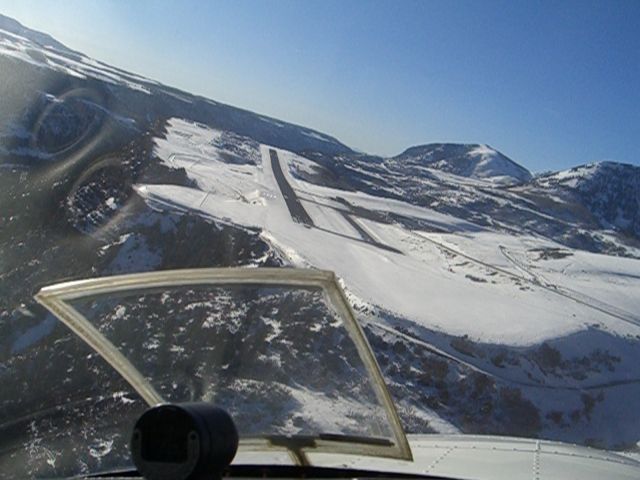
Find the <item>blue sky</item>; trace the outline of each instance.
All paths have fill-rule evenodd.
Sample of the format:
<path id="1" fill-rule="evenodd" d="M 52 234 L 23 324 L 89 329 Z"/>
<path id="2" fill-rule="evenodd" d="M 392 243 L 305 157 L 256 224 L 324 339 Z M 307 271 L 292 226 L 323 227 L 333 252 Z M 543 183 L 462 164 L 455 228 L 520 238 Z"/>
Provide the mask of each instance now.
<path id="1" fill-rule="evenodd" d="M 0 12 L 15 18 L 31 28 L 46 31 L 65 44 L 101 60 L 194 93 L 333 134 L 349 146 L 372 153 L 394 155 L 412 145 L 444 141 L 490 144 L 533 171 L 564 168 L 593 161 L 608 160 L 640 164 L 640 1 L 412 1 L 326 1 L 312 0 L 232 1 L 93 0 L 69 1 L 0 0 Z"/>

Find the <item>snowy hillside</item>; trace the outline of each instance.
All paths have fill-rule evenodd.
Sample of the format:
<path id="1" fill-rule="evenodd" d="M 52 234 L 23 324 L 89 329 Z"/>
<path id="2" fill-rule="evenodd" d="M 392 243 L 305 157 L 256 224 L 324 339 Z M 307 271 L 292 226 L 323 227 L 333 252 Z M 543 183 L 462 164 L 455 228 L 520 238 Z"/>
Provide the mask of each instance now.
<path id="1" fill-rule="evenodd" d="M 400 405 L 407 410 L 406 421 L 415 428 L 425 424 L 441 432 L 459 429 L 460 411 L 454 413 L 438 389 L 430 394 L 432 407 L 426 410 L 420 399 L 434 387 L 411 378 L 421 371 L 401 368 L 432 356 L 452 362 L 445 377 L 454 383 L 469 375 L 487 375 L 490 389 L 507 397 L 487 398 L 488 404 L 497 407 L 510 399 L 529 409 L 537 420 L 523 430 L 575 440 L 574 433 L 606 443 L 614 440 L 607 431 L 592 429 L 613 414 L 626 418 L 627 435 L 634 439 L 640 425 L 631 420 L 637 417 L 618 402 L 620 391 L 633 396 L 640 394 L 640 375 L 635 364 L 640 358 L 634 345 L 640 333 L 640 297 L 634 294 L 640 286 L 640 261 L 579 252 L 540 237 L 502 233 L 426 208 L 379 196 L 315 185 L 295 177 L 295 173 L 314 172 L 315 163 L 297 154 L 235 136 L 235 149 L 244 153 L 247 163 L 227 162 L 229 134 L 176 118 L 168 120 L 166 136 L 155 139 L 155 152 L 168 167 L 184 169 L 194 186 L 159 185 L 136 185 L 137 192 L 156 210 L 198 212 L 221 223 L 259 229 L 260 235 L 288 264 L 334 270 L 340 277 L 351 298 L 380 350 L 380 358 L 399 392 Z M 297 199 L 296 208 L 306 212 L 301 221 L 286 200 L 286 185 L 290 185 Z M 503 431 L 504 426 L 488 419 L 490 431 Z M 467 399 L 474 389 L 468 386 L 457 393 Z M 517 386 L 517 393 L 501 390 Z M 584 391 L 593 391 L 595 396 L 584 397 Z"/>
<path id="2" fill-rule="evenodd" d="M 150 117 L 160 115 L 164 112 L 181 113 L 197 120 L 212 123 L 219 127 L 233 130 L 260 140 L 294 150 L 311 149 L 329 153 L 350 152 L 350 149 L 332 137 L 316 131 L 189 94 L 108 65 L 71 50 L 48 36 L 25 28 L 13 20 L 0 15 L 0 68 L 2 72 L 12 72 L 0 85 L 0 95 L 4 98 L 22 98 L 25 102 L 16 112 L 10 103 L 0 105 L 1 124 L 0 137 L 8 136 L 8 130 L 21 123 L 36 121 L 30 118 L 31 111 L 21 111 L 29 102 L 49 104 L 76 87 L 82 86 L 87 100 L 111 111 L 118 110 L 120 119 L 145 124 L 149 122 Z M 17 114 L 28 118 L 13 119 Z"/>
<path id="3" fill-rule="evenodd" d="M 530 237 L 495 234 L 472 223 L 425 208 L 416 207 L 404 202 L 357 192 L 346 192 L 333 188 L 316 186 L 296 179 L 290 171 L 312 163 L 297 155 L 280 149 L 275 150 L 286 180 L 293 188 L 316 229 L 292 220 L 274 175 L 269 146 L 236 137 L 235 148 L 244 153 L 245 165 L 227 161 L 229 135 L 179 119 L 170 119 L 166 138 L 156 139 L 156 153 L 168 166 L 185 169 L 188 177 L 195 181 L 196 187 L 165 185 L 137 185 L 136 190 L 153 205 L 171 205 L 201 212 L 218 220 L 260 229 L 273 246 L 280 249 L 295 264 L 336 271 L 351 291 L 360 298 L 429 327 L 486 341 L 525 345 L 581 330 L 587 325 L 597 324 L 602 314 L 543 288 L 533 296 L 532 291 L 545 284 L 511 260 L 510 251 L 544 251 L 561 247 L 555 243 Z M 480 265 L 461 272 L 452 272 L 449 263 L 443 261 L 439 249 L 461 236 L 474 238 L 481 245 L 495 245 L 495 252 L 488 258 L 480 260 L 490 265 L 488 274 Z M 385 218 L 392 215 L 412 217 L 424 223 L 421 229 L 408 229 Z M 630 291 L 624 306 L 630 312 L 640 311 L 640 298 L 636 301 Z M 620 259 L 621 276 L 633 271 L 638 261 Z M 481 310 L 456 301 L 460 296 L 473 305 L 482 304 Z M 432 302 L 423 292 L 437 292 L 438 302 Z M 448 234 L 433 234 L 428 224 L 437 225 L 436 231 L 446 230 Z M 622 323 L 614 328 L 626 333 L 626 325 Z M 391 290 L 386 287 L 387 282 L 397 287 Z M 462 252 L 474 249 L 470 244 Z M 529 287 L 520 288 L 523 281 Z M 544 305 L 544 314 L 538 309 Z"/>
<path id="4" fill-rule="evenodd" d="M 70 50 L 47 37 L 0 16 L 0 259 L 0 379 L 15 390 L 0 397 L 0 418 L 19 397 L 36 410 L 43 409 L 42 398 L 71 403 L 67 388 L 89 380 L 94 390 L 80 394 L 104 395 L 103 388 L 118 388 L 118 403 L 135 395 L 31 298 L 41 286 L 68 279 L 181 267 L 240 266 L 297 266 L 335 270 L 374 350 L 408 431 L 499 434 L 541 437 L 622 450 L 632 448 L 640 438 L 640 240 L 639 167 L 608 162 L 532 177 L 529 171 L 487 145 L 434 144 L 414 147 L 395 157 L 383 158 L 355 152 L 328 135 L 199 97 L 114 68 Z M 33 371 L 56 381 L 48 388 L 14 380 Z M 64 363 L 75 357 L 88 360 L 74 369 Z"/>
<path id="5" fill-rule="evenodd" d="M 599 162 L 572 168 L 573 169 L 543 175 L 536 178 L 531 187 L 533 189 L 538 188 L 572 200 L 586 207 L 599 223 L 608 229 L 621 231 L 632 237 L 640 238 L 640 167 L 627 164 L 621 164 L 613 162 Z"/>

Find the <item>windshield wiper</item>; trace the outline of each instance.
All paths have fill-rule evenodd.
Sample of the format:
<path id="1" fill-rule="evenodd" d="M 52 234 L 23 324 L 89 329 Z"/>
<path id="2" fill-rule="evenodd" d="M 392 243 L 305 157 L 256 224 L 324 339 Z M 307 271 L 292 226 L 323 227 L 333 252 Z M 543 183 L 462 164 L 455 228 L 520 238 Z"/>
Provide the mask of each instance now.
<path id="1" fill-rule="evenodd" d="M 318 448 L 318 442 L 331 442 L 349 444 L 356 444 L 374 447 L 393 447 L 395 444 L 388 439 L 379 437 L 372 437 L 344 434 L 321 433 L 314 435 L 266 435 L 246 439 L 249 440 L 255 439 L 264 441 L 265 440 L 271 445 L 277 447 L 285 448 L 292 458 L 295 463 L 300 466 L 310 466 L 305 450 L 306 449 Z"/>
<path id="2" fill-rule="evenodd" d="M 386 438 L 361 436 L 357 435 L 326 433 L 320 433 L 316 435 L 266 435 L 258 438 L 267 439 L 272 445 L 286 447 L 295 446 L 296 448 L 315 447 L 318 440 L 347 443 L 356 443 L 368 445 L 385 446 L 394 446 L 393 442 Z"/>
<path id="3" fill-rule="evenodd" d="M 392 441 L 386 438 L 376 437 L 369 437 L 356 435 L 340 434 L 336 434 L 322 433 L 318 435 L 318 438 L 322 440 L 326 440 L 338 442 L 357 443 L 369 445 L 388 446 L 393 446 L 394 444 Z"/>

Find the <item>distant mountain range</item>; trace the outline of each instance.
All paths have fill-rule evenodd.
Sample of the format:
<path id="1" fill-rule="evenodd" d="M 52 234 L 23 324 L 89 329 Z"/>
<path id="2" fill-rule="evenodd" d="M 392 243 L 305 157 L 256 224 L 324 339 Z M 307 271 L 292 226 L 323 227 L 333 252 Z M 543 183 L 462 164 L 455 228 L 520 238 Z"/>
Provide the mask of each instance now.
<path id="1" fill-rule="evenodd" d="M 569 201 L 574 201 L 583 205 L 597 220 L 599 227 L 615 231 L 632 238 L 640 238 L 640 168 L 633 165 L 605 161 L 572 168 L 568 170 L 540 175 L 533 181 L 531 186 L 532 190 L 548 191 L 557 192 Z"/>

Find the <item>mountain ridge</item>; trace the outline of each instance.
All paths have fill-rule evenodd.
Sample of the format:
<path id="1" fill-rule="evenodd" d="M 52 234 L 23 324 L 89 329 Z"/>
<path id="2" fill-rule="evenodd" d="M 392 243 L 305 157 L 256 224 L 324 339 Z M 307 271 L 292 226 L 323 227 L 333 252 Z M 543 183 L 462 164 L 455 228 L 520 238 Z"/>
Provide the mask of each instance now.
<path id="1" fill-rule="evenodd" d="M 483 147 L 488 147 L 500 157 L 515 165 L 518 173 L 515 177 L 511 177 L 512 183 L 519 183 L 531 180 L 533 176 L 529 170 L 497 150 L 485 144 L 469 143 L 437 142 L 431 142 L 410 146 L 403 150 L 400 154 L 385 158 L 392 159 L 403 159 L 421 151 L 432 151 L 442 147 L 464 149 Z M 59 50 L 83 57 L 86 57 L 81 53 L 68 47 L 55 39 L 51 35 L 27 27 L 18 21 L 0 13 L 0 28 L 22 36 L 26 35 L 41 46 L 49 45 Z M 221 104 L 228 107 L 255 115 L 275 124 L 280 123 L 299 128 L 311 135 L 316 134 L 332 142 L 342 146 L 349 152 L 364 154 L 370 156 L 364 152 L 358 152 L 341 142 L 337 138 L 314 129 L 287 121 L 278 119 L 267 114 L 258 113 L 246 108 L 231 105 Z M 159 83 L 151 78 L 142 77 L 137 74 L 115 67 L 111 67 L 123 73 L 154 84 Z M 453 166 L 437 166 L 431 165 L 431 168 L 455 173 L 461 170 Z M 179 88 L 163 84 L 158 84 L 173 91 L 179 94 L 193 95 Z M 219 103 L 213 99 L 199 95 L 194 96 L 210 102 Z M 490 176 L 460 175 L 475 178 L 486 178 Z M 622 163 L 613 161 L 612 163 L 625 165 Z M 501 175 L 492 175 L 498 177 Z"/>
<path id="2" fill-rule="evenodd" d="M 6 30 L 21 36 L 27 36 L 32 40 L 44 47 L 52 47 L 58 50 L 74 54 L 80 54 L 80 52 L 71 49 L 48 34 L 25 26 L 17 20 L 0 13 L 0 29 Z"/>
<path id="3" fill-rule="evenodd" d="M 61 142 L 53 135 L 61 126 L 72 140 L 80 118 L 64 125 L 77 114 L 78 106 L 66 107 L 75 101 L 60 102 L 60 98 L 79 96 L 82 104 L 86 96 L 100 118 L 106 117 L 110 126 L 126 136 L 135 138 L 136 133 L 171 117 L 181 117 L 244 136 L 259 142 L 305 155 L 316 164 L 314 172 L 297 170 L 299 174 L 313 182 L 325 183 L 407 201 L 439 210 L 487 226 L 515 231 L 524 230 L 540 235 L 545 235 L 570 247 L 620 254 L 635 255 L 625 246 L 614 245 L 610 240 L 610 232 L 602 234 L 598 230 L 619 230 L 621 242 L 637 246 L 640 241 L 640 209 L 634 200 L 638 195 L 630 185 L 625 187 L 625 196 L 615 195 L 605 181 L 591 183 L 593 187 L 610 190 L 607 195 L 593 195 L 593 188 L 588 193 L 571 192 L 551 181 L 545 182 L 497 150 L 485 144 L 432 143 L 410 147 L 395 157 L 384 158 L 355 152 L 335 138 L 317 131 L 190 94 L 114 68 L 78 53 L 67 55 L 55 54 L 33 42 L 6 34 L 0 49 L 0 59 L 6 71 L 15 70 L 16 83 L 10 75 L 0 89 L 3 98 L 20 97 L 32 99 L 18 108 L 1 112 L 0 135 L 7 140 L 0 150 L 13 159 L 24 158 L 24 162 L 56 157 L 43 142 Z M 39 117 L 43 110 L 75 110 L 64 114 L 64 123 L 42 127 Z M 32 31 L 16 22 L 3 22 L 10 28 L 32 36 Z M 612 175 L 619 185 L 626 185 L 623 175 Z M 550 200 L 561 187 L 560 203 Z M 35 32 L 36 37 L 50 43 L 50 37 Z M 40 143 L 41 150 L 33 148 L 35 135 Z M 623 204 L 623 214 L 616 216 L 617 207 Z"/>

